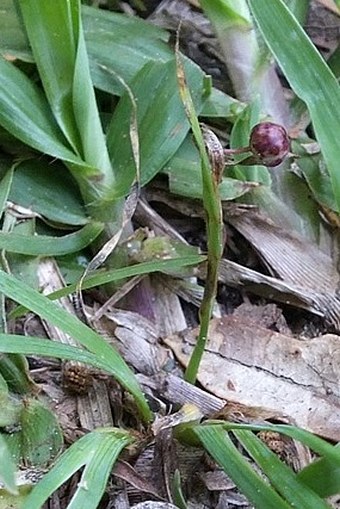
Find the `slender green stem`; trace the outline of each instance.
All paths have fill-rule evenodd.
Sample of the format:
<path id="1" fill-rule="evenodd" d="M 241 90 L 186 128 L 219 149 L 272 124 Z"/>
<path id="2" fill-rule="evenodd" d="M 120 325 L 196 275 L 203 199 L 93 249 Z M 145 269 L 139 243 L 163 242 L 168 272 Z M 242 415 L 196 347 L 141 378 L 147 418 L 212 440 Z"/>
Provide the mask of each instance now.
<path id="1" fill-rule="evenodd" d="M 177 76 L 179 87 L 179 91 L 201 159 L 201 170 L 203 189 L 203 203 L 206 214 L 208 254 L 206 284 L 199 314 L 200 320 L 200 329 L 198 338 L 185 373 L 185 379 L 191 383 L 195 383 L 199 367 L 204 351 L 209 329 L 209 324 L 215 299 L 217 287 L 218 268 L 223 249 L 223 226 L 221 204 L 219 195 L 218 186 L 222 179 L 225 162 L 223 148 L 215 134 L 203 125 L 200 126 L 190 92 L 186 82 L 185 74 L 179 51 L 178 37 L 177 36 L 176 52 Z"/>
<path id="2" fill-rule="evenodd" d="M 207 255 L 207 275 L 203 298 L 199 312 L 200 328 L 196 344 L 188 365 L 185 375 L 185 379 L 193 384 L 196 380 L 199 367 L 204 351 L 208 335 L 210 319 L 212 314 L 214 304 L 217 290 L 218 272 L 219 264 L 223 250 L 223 224 L 221 203 L 218 186 L 222 177 L 224 165 L 224 154 L 223 149 L 219 141 L 212 131 L 202 125 L 203 137 L 203 147 L 199 143 L 199 147 L 201 158 L 201 165 L 203 188 L 203 203 L 206 215 L 207 239 L 208 254 Z M 195 141 L 198 143 L 197 136 Z M 207 156 L 208 151 L 209 159 Z"/>
<path id="3" fill-rule="evenodd" d="M 185 379 L 191 383 L 195 383 L 199 367 L 204 351 L 208 335 L 210 319 L 212 314 L 214 304 L 217 290 L 218 274 L 219 263 L 223 252 L 223 228 L 222 211 L 218 188 L 218 183 L 213 170 L 212 172 L 210 167 L 205 168 L 205 160 L 202 160 L 203 194 L 203 202 L 206 214 L 207 236 L 208 251 L 207 258 L 207 274 L 203 298 L 200 308 L 199 313 L 200 328 L 198 338 L 185 373 Z"/>

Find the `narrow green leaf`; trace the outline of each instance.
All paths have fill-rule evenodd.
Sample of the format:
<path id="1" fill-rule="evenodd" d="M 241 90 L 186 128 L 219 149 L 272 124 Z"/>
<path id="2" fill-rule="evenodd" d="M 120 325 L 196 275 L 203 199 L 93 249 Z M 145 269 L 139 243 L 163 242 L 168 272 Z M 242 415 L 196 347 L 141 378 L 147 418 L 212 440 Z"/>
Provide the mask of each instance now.
<path id="1" fill-rule="evenodd" d="M 112 169 L 106 144 L 106 141 L 101 123 L 97 106 L 93 87 L 90 75 L 89 65 L 80 17 L 79 18 L 79 30 L 78 45 L 74 71 L 73 92 L 73 106 L 77 125 L 80 133 L 85 161 L 89 164 L 100 169 L 106 181 L 101 183 L 109 188 L 114 185 L 114 174 Z M 80 0 L 78 4 L 80 8 Z"/>
<path id="2" fill-rule="evenodd" d="M 147 262 L 139 263 L 130 267 L 125 267 L 121 269 L 117 269 L 105 271 L 97 271 L 99 273 L 91 274 L 85 278 L 82 284 L 82 288 L 85 290 L 89 288 L 92 288 L 130 277 L 143 275 L 144 274 L 151 274 L 154 272 L 169 272 L 178 270 L 182 267 L 192 266 L 205 261 L 206 257 L 202 255 L 193 255 L 184 257 L 176 258 L 172 260 L 160 260 L 156 262 Z M 58 299 L 63 296 L 75 292 L 77 288 L 77 284 L 73 284 L 59 290 L 48 296 L 53 299 Z"/>
<path id="3" fill-rule="evenodd" d="M 236 430 L 269 431 L 277 432 L 288 436 L 303 443 L 312 450 L 321 456 L 325 455 L 337 462 L 339 461 L 339 450 L 337 450 L 330 444 L 324 440 L 308 431 L 294 426 L 286 425 L 267 424 L 261 425 L 229 423 L 223 423 L 223 428 L 229 431 Z M 220 422 L 215 421 L 215 424 L 220 424 Z M 213 424 L 213 421 L 209 422 Z"/>
<path id="4" fill-rule="evenodd" d="M 2 0 L 1 5 L 1 16 L 0 45 L 0 54 L 5 58 L 10 58 L 14 56 L 27 62 L 33 62 L 33 57 L 30 50 L 28 40 L 23 25 L 22 21 L 18 15 L 18 12 L 14 3 L 15 0 Z"/>
<path id="5" fill-rule="evenodd" d="M 18 490 L 16 486 L 15 473 L 15 465 L 5 440 L 2 434 L 0 432 L 0 479 L 7 491 L 14 495 L 18 494 Z"/>
<path id="6" fill-rule="evenodd" d="M 21 11 L 25 27 L 33 54 L 46 95 L 54 115 L 64 135 L 72 147 L 73 151 L 79 155 L 82 153 L 79 132 L 73 115 L 72 96 L 72 89 L 74 70 L 74 65 L 77 49 L 79 25 L 79 7 L 77 1 L 69 2 L 62 0 L 55 2 L 20 0 L 18 1 Z"/>
<path id="7" fill-rule="evenodd" d="M 34 56 L 45 91 L 55 117 L 60 127 L 76 154 L 80 156 L 88 165 L 100 170 L 100 186 L 111 188 L 114 178 L 106 146 L 105 139 L 100 120 L 91 79 L 80 14 L 80 0 L 69 1 L 47 2 L 43 0 L 19 0 L 26 28 Z M 96 192 L 99 184 L 91 183 Z"/>
<path id="8" fill-rule="evenodd" d="M 229 431 L 236 430 L 269 431 L 277 432 L 285 435 L 304 444 L 322 458 L 313 462 L 296 475 L 301 481 L 322 497 L 334 495 L 340 491 L 340 448 L 331 444 L 317 436 L 303 429 L 287 425 L 277 425 L 271 424 L 259 425 L 228 423 L 224 423 L 223 428 Z"/>
<path id="9" fill-rule="evenodd" d="M 96 273 L 86 276 L 82 284 L 82 288 L 85 290 L 89 288 L 92 288 L 130 277 L 143 275 L 144 274 L 151 274 L 154 272 L 169 272 L 179 270 L 183 267 L 187 267 L 191 265 L 196 265 L 205 261 L 207 256 L 199 255 L 192 255 L 183 257 L 175 258 L 172 260 L 162 260 L 140 263 L 119 269 L 104 271 L 99 271 Z M 50 298 L 57 299 L 74 292 L 77 287 L 77 283 L 58 290 L 49 295 Z"/>
<path id="10" fill-rule="evenodd" d="M 175 60 L 165 63 L 149 63 L 143 68 L 129 85 L 137 103 L 137 113 L 139 134 L 141 165 L 141 184 L 144 185 L 154 177 L 174 154 L 183 141 L 189 129 L 189 125 L 178 93 Z M 126 92 L 122 97 L 115 111 L 108 131 L 107 140 L 110 155 L 113 167 L 117 175 L 117 182 L 114 189 L 115 195 L 121 196 L 127 193 L 135 176 L 135 165 L 129 136 L 131 112 L 131 101 L 129 96 Z M 186 68 L 188 81 L 198 112 L 202 109 L 205 98 L 203 94 L 203 76 L 201 71 L 197 66 L 186 64 Z"/>
<path id="11" fill-rule="evenodd" d="M 302 173 L 316 201 L 320 204 L 332 210 L 336 209 L 336 206 L 330 178 L 328 174 L 320 169 L 321 158 L 320 155 L 314 155 L 312 156 L 303 156 L 298 158 L 297 163 L 298 167 L 302 170 Z"/>
<path id="12" fill-rule="evenodd" d="M 211 93 L 204 104 L 199 116 L 204 117 L 212 118 L 216 117 L 225 118 L 232 123 L 242 111 L 245 106 L 245 104 L 228 95 L 217 89 L 213 88 Z"/>
<path id="13" fill-rule="evenodd" d="M 332 185 L 338 210 L 340 210 L 340 173 L 338 169 L 338 133 L 340 129 L 340 121 L 338 113 L 340 109 L 340 88 L 336 79 L 323 59 L 299 24 L 281 0 L 249 0 L 249 4 L 258 25 L 268 45 L 293 89 L 300 98 L 307 104 L 313 124 L 314 130 L 331 177 Z"/>
<path id="14" fill-rule="evenodd" d="M 334 453 L 337 453 L 338 457 L 336 461 L 333 455 L 326 455 L 310 464 L 298 473 L 298 479 L 315 491 L 319 495 L 324 498 L 340 493 L 340 449 L 338 444 L 334 448 Z"/>
<path id="15" fill-rule="evenodd" d="M 103 338 L 74 316 L 71 315 L 59 306 L 12 276 L 0 270 L 0 290 L 8 297 L 24 306 L 45 319 L 49 321 L 77 340 L 89 350 L 97 355 L 100 359 L 104 359 L 113 365 L 111 367 L 115 372 L 115 377 L 127 390 L 131 392 L 135 399 L 143 418 L 148 421 L 151 420 L 152 415 L 144 396 L 132 372 L 121 357 Z"/>
<path id="16" fill-rule="evenodd" d="M 82 161 L 70 150 L 66 141 L 56 123 L 52 115 L 51 111 L 45 98 L 36 85 L 31 82 L 28 77 L 12 64 L 0 57 L 0 123 L 3 127 L 20 140 L 43 153 L 74 163 L 82 164 Z"/>
<path id="17" fill-rule="evenodd" d="M 246 30 L 251 27 L 251 22 L 248 9 L 245 2 L 238 0 L 220 0 L 213 2 L 209 2 L 209 0 L 201 0 L 202 7 L 210 19 L 217 25 L 223 23 L 226 25 L 227 20 L 231 28 L 237 26 Z"/>
<path id="18" fill-rule="evenodd" d="M 12 166 L 7 172 L 0 182 L 0 218 L 3 215 L 9 195 L 13 179 L 13 175 L 14 167 Z"/>
<path id="19" fill-rule="evenodd" d="M 185 373 L 185 379 L 191 383 L 195 383 L 209 333 L 209 327 L 216 296 L 218 280 L 218 270 L 223 250 L 223 222 L 221 201 L 218 187 L 223 175 L 224 164 L 223 149 L 215 135 L 204 126 L 200 126 L 192 94 L 189 88 L 186 72 L 179 51 L 179 40 L 177 36 L 176 47 L 176 73 L 179 95 L 195 141 L 200 156 L 203 197 L 203 204 L 206 216 L 207 246 L 207 277 L 202 300 L 199 311 L 199 320 L 200 324 L 199 333 Z"/>
<path id="20" fill-rule="evenodd" d="M 209 453 L 225 471 L 249 500 L 258 509 L 289 509 L 291 506 L 279 496 L 277 492 L 266 483 L 252 468 L 235 446 L 228 435 L 221 426 L 195 426 L 193 430 L 200 440 L 202 444 Z"/>
<path id="21" fill-rule="evenodd" d="M 81 480 L 75 493 L 71 500 L 68 509 L 92 509 L 98 506 L 104 492 L 114 464 L 117 460 L 120 453 L 123 449 L 133 441 L 131 437 L 121 432 L 120 436 L 116 436 L 108 434 L 102 438 L 91 461 L 87 463 L 82 475 Z"/>
<path id="22" fill-rule="evenodd" d="M 97 507 L 104 492 L 108 478 L 111 472 L 112 467 L 122 450 L 134 440 L 127 433 L 116 429 L 107 429 L 90 433 L 81 438 L 65 451 L 54 466 L 38 484 L 34 488 L 23 505 L 23 509 L 40 509 L 49 496 L 78 470 L 85 464 L 85 468 L 80 481 L 67 509 L 93 509 Z"/>
<path id="23" fill-rule="evenodd" d="M 188 506 L 185 499 L 182 489 L 181 482 L 181 477 L 180 472 L 177 468 L 174 473 L 172 485 L 172 495 L 173 501 L 179 509 L 188 509 Z"/>
<path id="24" fill-rule="evenodd" d="M 191 138 L 188 136 L 174 156 L 161 171 L 169 176 L 169 186 L 171 193 L 189 197 L 202 199 L 203 194 L 203 190 L 200 159 L 198 151 Z M 256 183 L 236 179 L 227 177 L 223 177 L 222 181 L 219 186 L 219 191 L 221 200 L 233 200 L 243 195 L 255 187 Z"/>
<path id="25" fill-rule="evenodd" d="M 68 360 L 78 361 L 93 366 L 98 369 L 105 371 L 115 376 L 115 372 L 108 361 L 89 351 L 68 345 L 62 344 L 57 341 L 53 341 L 37 337 L 25 337 L 20 335 L 4 334 L 0 334 L 0 351 L 4 353 L 30 355 L 58 358 Z M 14 417 L 17 418 L 18 410 Z"/>
<path id="26" fill-rule="evenodd" d="M 86 247 L 94 241 L 103 230 L 103 225 L 99 223 L 92 223 L 86 225 L 81 229 L 76 232 L 61 237 L 37 235 L 38 236 L 29 236 L 13 233 L 6 233 L 0 232 L 0 249 L 4 249 L 9 252 L 18 253 L 27 255 L 58 256 L 76 252 Z"/>
<path id="27" fill-rule="evenodd" d="M 83 281 L 82 286 L 83 289 L 87 289 L 106 284 L 130 277 L 157 272 L 169 272 L 179 270 L 183 267 L 196 265 L 206 260 L 206 256 L 202 255 L 193 255 L 189 256 L 171 259 L 148 262 L 144 262 L 119 269 L 104 271 L 88 275 Z M 77 287 L 77 282 L 76 284 L 70 285 L 63 289 L 58 290 L 49 295 L 50 298 L 56 299 L 74 292 Z"/>
<path id="28" fill-rule="evenodd" d="M 71 225 L 78 226 L 86 224 L 90 220 L 86 213 L 79 190 L 74 180 L 64 165 L 59 162 L 52 163 L 46 158 L 38 160 L 31 160 L 20 163 L 16 168 L 9 196 L 9 200 L 17 204 L 27 208 L 41 215 L 54 223 L 60 223 L 63 225 Z"/>
<path id="29" fill-rule="evenodd" d="M 21 451 L 22 459 L 26 465 L 45 466 L 50 463 L 61 450 L 63 443 L 63 435 L 56 416 L 41 402 L 35 399 L 26 399 L 23 408 L 20 419 Z"/>
<path id="30" fill-rule="evenodd" d="M 35 392 L 37 388 L 29 374 L 29 367 L 27 359 L 24 356 L 15 354 L 8 354 L 10 355 L 1 356 L 0 361 L 0 377 L 4 378 L 9 388 L 13 393 L 25 395 L 32 392 Z"/>
<path id="31" fill-rule="evenodd" d="M 235 430 L 233 433 L 247 451 L 261 468 L 277 491 L 287 500 L 292 507 L 297 507 L 300 509 L 330 509 L 330 506 L 325 502 L 311 489 L 298 480 L 297 475 L 286 465 L 258 438 L 251 431 L 245 430 Z"/>
<path id="32" fill-rule="evenodd" d="M 130 277 L 161 271 L 167 272 L 180 270 L 181 268 L 198 264 L 206 260 L 206 257 L 202 255 L 193 255 L 195 256 L 181 257 L 177 259 L 164 260 L 141 263 L 126 267 L 107 271 L 99 271 L 87 276 L 83 281 L 82 286 L 83 289 L 87 289 L 99 286 Z M 54 300 L 73 293 L 77 290 L 77 282 L 52 293 L 47 296 L 49 299 Z M 20 306 L 9 315 L 13 318 L 20 316 L 26 309 Z"/>

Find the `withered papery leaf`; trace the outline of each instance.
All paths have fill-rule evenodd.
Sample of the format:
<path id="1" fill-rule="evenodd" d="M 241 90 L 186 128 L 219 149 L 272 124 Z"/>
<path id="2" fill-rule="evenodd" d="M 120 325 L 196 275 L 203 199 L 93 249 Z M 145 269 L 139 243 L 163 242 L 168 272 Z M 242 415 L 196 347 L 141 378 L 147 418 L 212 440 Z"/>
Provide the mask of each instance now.
<path id="1" fill-rule="evenodd" d="M 340 441 L 340 346 L 339 337 L 329 334 L 309 340 L 299 340 L 258 326 L 242 317 L 226 316 L 220 319 L 213 319 L 210 326 L 209 339 L 198 376 L 198 381 L 208 390 L 217 396 L 231 402 L 252 407 L 261 407 L 272 411 L 274 415 L 284 415 L 292 423 L 335 441 Z M 187 365 L 197 334 L 197 329 L 165 338 L 165 343 L 172 349 L 181 363 Z"/>

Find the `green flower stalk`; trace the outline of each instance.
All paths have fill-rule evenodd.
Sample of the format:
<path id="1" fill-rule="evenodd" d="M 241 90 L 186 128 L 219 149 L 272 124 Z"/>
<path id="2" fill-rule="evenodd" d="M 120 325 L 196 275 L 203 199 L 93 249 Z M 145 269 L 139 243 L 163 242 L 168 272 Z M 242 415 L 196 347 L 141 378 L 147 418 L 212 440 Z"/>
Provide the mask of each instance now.
<path id="1" fill-rule="evenodd" d="M 179 91 L 193 134 L 200 155 L 203 190 L 203 203 L 206 214 L 207 240 L 208 245 L 207 264 L 207 275 L 203 298 L 199 312 L 200 322 L 200 328 L 198 338 L 185 373 L 185 379 L 191 383 L 195 383 L 199 367 L 204 351 L 208 335 L 209 325 L 215 300 L 217 288 L 219 263 L 223 252 L 223 221 L 221 203 L 218 187 L 223 175 L 224 163 L 224 155 L 222 146 L 214 133 L 204 126 L 200 126 L 186 81 L 183 67 L 180 57 L 177 39 L 176 50 L 177 76 L 179 87 Z"/>

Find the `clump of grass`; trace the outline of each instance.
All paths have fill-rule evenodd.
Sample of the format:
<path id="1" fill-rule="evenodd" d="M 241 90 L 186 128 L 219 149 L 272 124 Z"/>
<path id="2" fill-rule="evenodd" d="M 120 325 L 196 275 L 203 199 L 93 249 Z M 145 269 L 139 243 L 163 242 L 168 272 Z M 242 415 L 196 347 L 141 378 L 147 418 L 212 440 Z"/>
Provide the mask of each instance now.
<path id="1" fill-rule="evenodd" d="M 187 116 L 198 149 L 201 167 L 202 197 L 206 215 L 208 245 L 206 286 L 200 312 L 200 330 L 198 340 L 185 375 L 188 381 L 195 383 L 209 331 L 209 324 L 216 293 L 218 269 L 224 242 L 219 186 L 223 178 L 225 151 L 212 131 L 197 120 L 203 106 L 202 72 L 188 61 L 184 67 L 177 48 L 177 72 L 173 55 L 163 46 L 164 33 L 148 28 L 146 59 L 153 54 L 143 68 L 138 67 L 134 76 L 129 75 L 124 65 L 126 56 L 113 58 L 110 65 L 119 62 L 125 79 L 113 83 L 116 71 L 97 61 L 102 56 L 109 58 L 103 45 L 99 54 L 88 56 L 83 31 L 80 2 L 19 0 L 18 4 L 32 50 L 31 55 L 22 36 L 19 54 L 33 56 L 43 88 L 10 61 L 0 60 L 0 124 L 8 133 L 2 139 L 19 147 L 19 155 L 27 157 L 27 146 L 40 153 L 28 152 L 33 162 L 9 164 L 9 170 L 0 182 L 0 210 L 7 226 L 0 233 L 3 266 L 8 270 L 7 253 L 29 256 L 58 256 L 77 252 L 91 244 L 104 231 L 111 234 L 120 230 L 125 198 L 136 177 L 136 159 L 129 135 L 131 131 L 131 103 L 137 104 L 141 167 L 140 182 L 144 185 L 159 171 L 180 146 L 189 131 Z M 307 432 L 292 426 L 240 424 L 209 420 L 203 423 L 191 422 L 174 429 L 178 438 L 185 443 L 193 440 L 210 454 L 258 509 L 282 508 L 317 509 L 329 507 L 324 499 L 340 491 L 339 456 L 338 448 Z M 113 376 L 132 394 L 144 425 L 148 427 L 154 416 L 134 374 L 117 352 L 89 327 L 12 275 L 0 270 L 0 288 L 4 295 L 22 306 L 16 313 L 23 312 L 23 307 L 52 322 L 81 343 L 85 350 L 33 337 L 7 334 L 4 298 L 1 302 L 2 332 L 0 336 L 0 351 L 9 357 L 0 360 L 0 428 L 22 424 L 22 438 L 28 442 L 34 437 L 39 450 L 31 446 L 30 453 L 35 460 L 45 444 L 38 444 L 41 429 L 35 424 L 45 422 L 44 437 L 55 454 L 61 449 L 60 430 L 55 418 L 33 395 L 28 405 L 27 394 L 34 391 L 23 355 L 35 355 L 82 361 Z M 296 93 L 307 104 L 318 140 L 331 178 L 333 194 L 330 198 L 340 207 L 340 178 L 337 172 L 338 153 L 337 144 L 340 99 L 339 84 L 281 0 L 249 0 L 248 4 L 265 39 Z M 14 461 L 7 433 L 0 432 L 0 478 L 4 485 L 0 492 L 7 505 L 39 509 L 52 493 L 78 470 L 83 468 L 81 480 L 69 505 L 73 509 L 95 509 L 99 504 L 112 469 L 122 450 L 133 444 L 150 440 L 149 429 L 139 442 L 139 435 L 122 429 L 108 428 L 89 432 L 64 452 L 30 494 L 20 492 L 14 477 L 20 460 Z M 11 231 L 11 220 L 6 215 L 6 204 L 11 192 L 24 199 L 29 188 L 20 171 L 41 189 L 48 187 L 41 174 L 45 171 L 51 182 L 57 172 L 63 182 L 53 180 L 67 207 L 52 206 L 53 191 L 45 200 L 37 189 L 29 190 L 42 207 L 39 213 L 48 218 L 50 227 L 61 223 L 79 230 L 56 238 L 47 234 L 36 236 L 32 218 L 29 233 Z M 300 441 L 313 450 L 321 458 L 297 473 L 280 461 L 255 434 L 265 430 L 277 432 Z M 204 257 L 190 254 L 175 259 L 141 263 L 134 266 L 90 274 L 83 280 L 83 289 L 158 270 L 174 270 L 201 262 Z M 242 28 L 250 26 L 249 11 L 245 3 L 222 0 L 214 5 L 221 6 L 218 35 L 223 38 L 223 24 L 237 32 L 238 41 L 242 40 Z M 91 63 L 94 78 L 105 92 L 122 94 L 105 137 L 96 101 L 89 69 Z M 269 153 L 251 139 L 248 147 L 232 148 L 227 154 L 250 151 L 244 164 L 264 162 L 258 158 Z M 105 24 L 112 14 L 84 9 L 85 19 Z M 266 481 L 257 474 L 234 444 L 236 439 L 266 476 Z M 175 480 L 177 496 L 182 506 L 186 504 L 178 474 Z M 228 104 L 229 118 L 233 118 L 232 107 L 244 107 L 223 95 Z M 77 290 L 75 283 L 51 297 L 56 298 Z M 128 29 L 115 18 L 117 33 L 128 35 Z M 141 26 L 130 20 L 130 29 L 140 38 Z M 72 176 L 70 181 L 60 165 L 46 156 L 62 161 Z M 128 81 L 135 101 L 120 86 Z M 282 154 L 275 154 L 269 165 L 280 160 Z M 293 34 L 297 44 L 292 45 L 286 34 Z M 220 96 L 216 93 L 214 107 L 218 108 Z M 255 36 L 244 33 L 245 43 Z M 186 110 L 178 99 L 178 87 Z M 133 65 L 140 66 L 140 58 L 135 58 Z M 13 189 L 17 176 L 20 185 Z M 62 201 L 58 193 L 57 206 Z"/>

